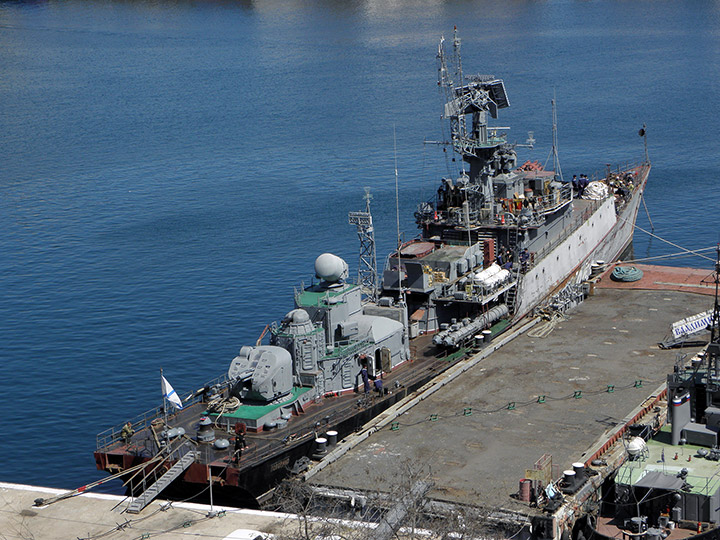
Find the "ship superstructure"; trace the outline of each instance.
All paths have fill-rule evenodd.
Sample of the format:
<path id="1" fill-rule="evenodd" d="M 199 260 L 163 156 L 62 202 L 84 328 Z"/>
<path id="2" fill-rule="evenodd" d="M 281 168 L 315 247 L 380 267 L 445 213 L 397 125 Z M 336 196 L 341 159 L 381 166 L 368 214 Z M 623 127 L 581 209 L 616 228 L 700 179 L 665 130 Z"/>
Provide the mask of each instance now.
<path id="1" fill-rule="evenodd" d="M 508 143 L 506 128 L 489 125 L 510 102 L 502 79 L 487 75 L 464 76 L 460 54 L 460 40 L 455 33 L 452 67 L 441 40 L 438 52 L 438 83 L 445 93 L 444 117 L 450 126 L 450 145 L 464 165 L 457 178 L 443 178 L 434 198 L 419 205 L 415 215 L 420 234 L 418 238 L 406 243 L 388 257 L 383 275 L 384 295 L 399 297 L 401 290 L 408 303 L 413 335 L 425 332 L 443 332 L 435 343 L 456 346 L 459 340 L 446 338 L 471 324 L 473 329 L 463 333 L 467 338 L 507 314 L 513 321 L 523 317 L 551 293 L 559 291 L 574 274 L 587 277 L 592 259 L 614 260 L 629 245 L 639 202 L 649 170 L 649 162 L 608 175 L 586 191 L 586 199 L 575 198 L 572 183 L 563 181 L 557 157 L 556 130 L 553 126 L 553 153 L 556 171 L 545 170 L 538 162 L 527 162 L 519 167 L 515 145 Z"/>

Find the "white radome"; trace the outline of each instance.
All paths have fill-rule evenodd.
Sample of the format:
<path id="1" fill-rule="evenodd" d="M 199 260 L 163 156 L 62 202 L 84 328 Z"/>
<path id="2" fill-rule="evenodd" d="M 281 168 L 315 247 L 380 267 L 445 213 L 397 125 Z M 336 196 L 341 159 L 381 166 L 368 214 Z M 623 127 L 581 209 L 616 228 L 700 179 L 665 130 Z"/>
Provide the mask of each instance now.
<path id="1" fill-rule="evenodd" d="M 628 454 L 632 456 L 636 456 L 640 454 L 646 447 L 646 443 L 643 438 L 639 437 L 634 437 L 630 442 L 627 447 Z"/>
<path id="2" fill-rule="evenodd" d="M 328 282 L 336 282 L 348 277 L 348 265 L 342 258 L 330 253 L 323 253 L 315 260 L 315 272 L 318 277 Z"/>

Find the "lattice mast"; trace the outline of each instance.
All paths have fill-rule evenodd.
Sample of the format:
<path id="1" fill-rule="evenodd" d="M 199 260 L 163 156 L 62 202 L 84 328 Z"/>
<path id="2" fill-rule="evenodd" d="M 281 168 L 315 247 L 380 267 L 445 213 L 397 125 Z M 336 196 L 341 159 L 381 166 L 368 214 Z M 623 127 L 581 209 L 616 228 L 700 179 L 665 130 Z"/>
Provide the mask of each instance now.
<path id="1" fill-rule="evenodd" d="M 378 278 L 375 241 L 374 236 L 374 229 L 372 217 L 370 210 L 370 203 L 372 196 L 370 193 L 370 189 L 366 187 L 364 199 L 366 204 L 365 211 L 349 212 L 349 223 L 356 225 L 360 245 L 357 282 L 362 289 L 365 295 L 372 301 L 376 301 L 378 296 Z"/>
<path id="2" fill-rule="evenodd" d="M 509 175 L 516 166 L 517 160 L 513 145 L 508 143 L 505 133 L 499 132 L 508 128 L 488 126 L 489 118 L 497 119 L 499 110 L 509 106 L 509 100 L 502 80 L 491 75 L 474 75 L 467 78 L 463 72 L 460 50 L 461 42 L 455 29 L 453 40 L 453 54 L 450 58 L 445 54 L 443 38 L 438 46 L 438 84 L 445 95 L 444 118 L 449 121 L 452 148 L 469 166 L 468 172 L 463 165 L 463 173 L 456 183 L 468 208 L 466 214 L 472 215 L 474 221 L 493 221 L 493 179 L 501 175 Z M 460 225 L 460 221 L 467 221 L 468 216 L 464 216 L 451 224 Z"/>

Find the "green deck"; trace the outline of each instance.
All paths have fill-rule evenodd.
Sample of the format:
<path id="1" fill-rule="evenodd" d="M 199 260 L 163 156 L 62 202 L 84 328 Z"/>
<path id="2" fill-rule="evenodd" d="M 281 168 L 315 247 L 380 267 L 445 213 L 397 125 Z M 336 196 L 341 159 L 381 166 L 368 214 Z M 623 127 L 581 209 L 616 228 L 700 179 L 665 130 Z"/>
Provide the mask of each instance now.
<path id="1" fill-rule="evenodd" d="M 634 485 L 649 471 L 660 471 L 670 475 L 676 475 L 684 468 L 688 470 L 686 482 L 692 486 L 690 493 L 711 496 L 720 488 L 720 462 L 708 460 L 697 455 L 697 451 L 703 447 L 689 444 L 674 446 L 670 444 L 670 426 L 665 425 L 657 436 L 647 442 L 648 456 L 645 460 L 628 461 L 617 470 L 616 484 Z"/>
<path id="2" fill-rule="evenodd" d="M 312 389 L 305 387 L 294 387 L 292 390 L 292 396 L 280 403 L 267 405 L 242 405 L 232 412 L 225 413 L 221 416 L 228 418 L 257 420 L 266 414 L 280 407 L 290 405 L 302 395 Z M 209 416 L 214 418 L 218 416 L 217 414 L 210 414 Z M 203 414 L 207 415 L 207 411 Z"/>
<path id="3" fill-rule="evenodd" d="M 312 290 L 312 287 L 308 288 L 297 294 L 296 300 L 298 307 L 312 307 L 324 305 L 324 298 L 331 298 L 340 296 L 358 286 L 357 285 L 347 284 L 343 286 L 333 289 L 326 289 L 319 291 Z"/>

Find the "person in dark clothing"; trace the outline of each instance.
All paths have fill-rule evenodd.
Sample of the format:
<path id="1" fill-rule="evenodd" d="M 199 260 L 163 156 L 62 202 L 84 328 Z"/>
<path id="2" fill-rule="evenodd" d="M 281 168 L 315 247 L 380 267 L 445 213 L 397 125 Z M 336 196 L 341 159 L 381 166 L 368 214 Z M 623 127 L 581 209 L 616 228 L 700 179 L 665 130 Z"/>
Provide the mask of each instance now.
<path id="1" fill-rule="evenodd" d="M 370 382 L 368 372 L 368 370 L 366 366 L 362 366 L 362 368 L 359 374 L 358 374 L 362 379 L 363 383 L 363 387 L 364 393 L 365 395 L 369 394 L 370 390 Z"/>
<path id="2" fill-rule="evenodd" d="M 235 435 L 235 440 L 233 457 L 232 461 L 236 464 L 238 463 L 242 455 L 243 450 L 247 448 L 246 439 L 246 431 L 247 429 L 245 424 L 241 422 L 237 422 L 234 427 Z"/>
<path id="3" fill-rule="evenodd" d="M 377 377 L 374 382 L 375 389 L 381 397 L 383 394 L 383 385 L 382 380 L 378 377 Z"/>
<path id="4" fill-rule="evenodd" d="M 246 439 L 246 426 L 243 422 L 239 422 L 235 424 L 236 443 L 236 447 L 239 441 L 241 448 L 247 448 Z"/>
<path id="5" fill-rule="evenodd" d="M 579 183 L 578 196 L 581 197 L 583 196 L 585 190 L 589 183 L 589 180 L 586 175 L 582 174 L 580 178 Z"/>
<path id="6" fill-rule="evenodd" d="M 527 248 L 524 248 L 520 253 L 519 258 L 521 265 L 521 270 L 524 274 L 527 270 L 528 262 L 529 258 L 529 254 Z"/>
<path id="7" fill-rule="evenodd" d="M 235 443 L 233 457 L 233 463 L 237 464 L 242 456 L 242 452 L 244 447 L 244 440 L 237 434 L 235 438 Z"/>

